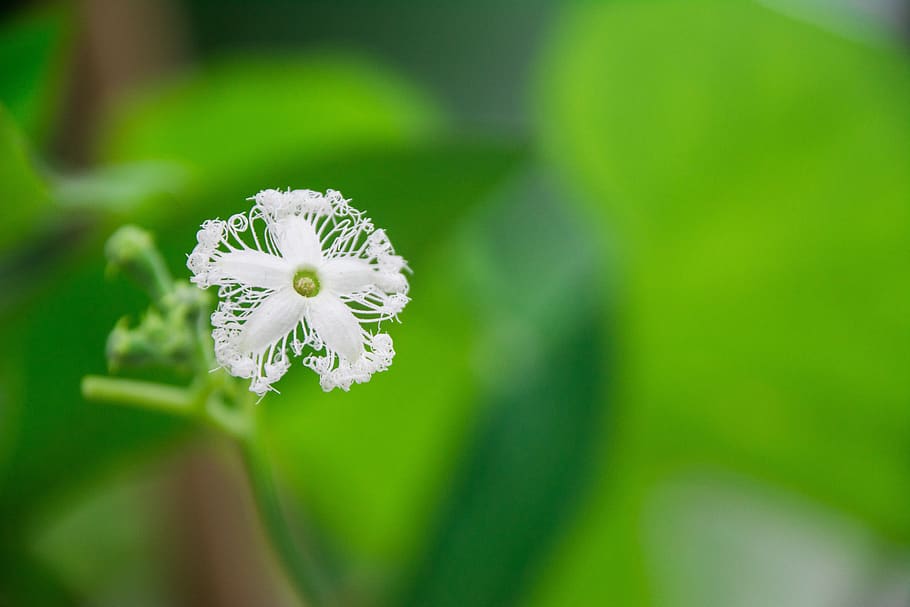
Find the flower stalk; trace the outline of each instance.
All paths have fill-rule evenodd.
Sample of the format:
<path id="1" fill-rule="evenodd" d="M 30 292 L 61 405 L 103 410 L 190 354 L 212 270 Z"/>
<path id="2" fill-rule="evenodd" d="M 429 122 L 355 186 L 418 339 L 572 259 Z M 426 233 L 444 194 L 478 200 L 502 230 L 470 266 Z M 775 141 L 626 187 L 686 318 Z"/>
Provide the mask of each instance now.
<path id="1" fill-rule="evenodd" d="M 255 504 L 265 533 L 290 580 L 307 605 L 314 607 L 330 607 L 338 604 L 333 590 L 315 557 L 304 550 L 293 539 L 268 463 L 264 457 L 264 452 L 254 432 L 249 438 L 238 443 Z"/>
<path id="2" fill-rule="evenodd" d="M 83 378 L 81 387 L 83 396 L 88 400 L 104 403 L 131 406 L 185 416 L 193 414 L 197 398 L 191 390 L 157 383 L 100 376 L 87 376 Z"/>

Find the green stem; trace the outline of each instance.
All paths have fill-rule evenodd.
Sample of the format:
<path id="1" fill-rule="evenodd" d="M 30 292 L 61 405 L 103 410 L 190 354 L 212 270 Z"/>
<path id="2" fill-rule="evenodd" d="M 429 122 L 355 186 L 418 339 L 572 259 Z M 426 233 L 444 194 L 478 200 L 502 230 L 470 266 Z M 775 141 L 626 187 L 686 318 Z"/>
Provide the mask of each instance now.
<path id="1" fill-rule="evenodd" d="M 149 275 L 148 285 L 152 296 L 152 301 L 159 301 L 174 288 L 174 282 L 172 278 L 165 262 L 158 250 L 153 248 L 144 255 L 143 264 L 141 264 Z"/>
<path id="2" fill-rule="evenodd" d="M 211 424 L 226 434 L 241 442 L 249 440 L 253 430 L 254 422 L 251 410 L 230 408 L 220 397 L 213 395 L 204 403 L 203 418 Z"/>
<path id="3" fill-rule="evenodd" d="M 252 492 L 264 530 L 278 556 L 289 579 L 303 602 L 310 607 L 324 607 L 338 604 L 329 585 L 323 576 L 313 556 L 300 550 L 294 541 L 289 524 L 286 518 L 267 462 L 257 441 L 252 435 L 249 439 L 238 441 L 248 476 Z"/>
<path id="4" fill-rule="evenodd" d="M 153 301 L 159 301 L 174 289 L 174 282 L 163 257 L 154 244 L 154 240 L 148 231 L 133 225 L 126 225 L 118 229 L 108 240 L 105 247 L 106 255 L 110 263 L 110 268 L 120 269 L 136 281 L 138 285 L 149 293 Z"/>
<path id="5" fill-rule="evenodd" d="M 137 406 L 176 414 L 197 416 L 234 439 L 239 446 L 249 481 L 252 495 L 265 533 L 289 580 L 303 603 L 310 607 L 333 607 L 340 604 L 317 559 L 297 545 L 281 504 L 277 489 L 257 435 L 255 409 L 251 393 L 244 391 L 221 372 L 209 374 L 208 370 L 215 368 L 211 342 L 204 316 L 200 314 L 195 319 L 194 329 L 198 346 L 196 359 L 201 375 L 189 389 L 133 380 L 88 375 L 82 381 L 82 392 L 86 399 L 117 404 Z M 145 283 L 161 296 L 171 287 L 169 275 L 153 254 L 144 258 L 140 269 L 146 270 Z"/>
<path id="6" fill-rule="evenodd" d="M 191 415 L 196 409 L 198 398 L 196 393 L 188 389 L 148 382 L 99 376 L 85 376 L 82 381 L 82 394 L 88 400 L 116 404 L 136 406 L 181 415 Z"/>

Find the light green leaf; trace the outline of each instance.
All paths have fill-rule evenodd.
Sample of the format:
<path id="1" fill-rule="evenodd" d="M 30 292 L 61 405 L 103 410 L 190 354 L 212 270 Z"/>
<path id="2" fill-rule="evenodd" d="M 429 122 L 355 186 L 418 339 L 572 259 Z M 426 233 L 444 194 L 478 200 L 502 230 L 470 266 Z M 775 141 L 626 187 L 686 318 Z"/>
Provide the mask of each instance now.
<path id="1" fill-rule="evenodd" d="M 303 162 L 327 159 L 351 150 L 368 149 L 414 141 L 433 131 L 439 120 L 433 108 L 419 93 L 393 75 L 364 62 L 338 58 L 277 58 L 241 59 L 221 63 L 133 99 L 120 108 L 102 136 L 101 157 L 109 162 L 159 160 L 180 162 L 196 173 L 203 186 L 225 188 L 259 175 L 267 176 L 271 166 L 299 166 Z M 294 184 L 263 184 L 259 187 L 284 187 Z"/>
<path id="2" fill-rule="evenodd" d="M 680 468 L 723 467 L 791 487 L 866 521 L 884 535 L 910 537 L 907 446 L 910 442 L 910 282 L 906 281 L 910 224 L 910 66 L 902 49 L 847 40 L 754 4 L 686 1 L 583 5 L 575 8 L 556 37 L 542 82 L 541 133 L 547 156 L 560 167 L 567 182 L 586 194 L 604 227 L 621 244 L 626 282 L 623 378 L 627 453 L 615 462 L 618 484 L 605 486 L 536 604 L 640 603 L 647 599 L 635 526 L 652 482 Z"/>
<path id="3" fill-rule="evenodd" d="M 187 192 L 189 177 L 186 170 L 182 165 L 172 162 L 142 162 L 136 163 L 104 166 L 92 171 L 78 174 L 56 176 L 53 181 L 53 198 L 62 209 L 69 211 L 102 210 L 114 216 L 124 217 L 142 211 L 150 212 L 158 202 L 171 202 Z"/>

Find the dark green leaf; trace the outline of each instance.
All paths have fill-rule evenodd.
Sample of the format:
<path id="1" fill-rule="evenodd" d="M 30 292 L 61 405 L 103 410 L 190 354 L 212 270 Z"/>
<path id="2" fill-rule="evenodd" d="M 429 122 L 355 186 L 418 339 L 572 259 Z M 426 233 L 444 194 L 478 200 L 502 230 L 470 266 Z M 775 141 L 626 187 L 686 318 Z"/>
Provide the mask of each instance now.
<path id="1" fill-rule="evenodd" d="M 47 186 L 37 172 L 30 156 L 31 151 L 6 109 L 0 104 L 0 196 L 3 200 L 3 220 L 0 224 L 0 252 L 8 250 L 11 244 L 21 239 L 30 233 L 34 223 L 49 207 L 50 203 Z"/>
<path id="2" fill-rule="evenodd" d="M 485 214 L 466 256 L 478 261 L 467 266 L 486 269 L 469 274 L 489 325 L 481 324 L 480 362 L 485 368 L 489 394 L 439 516 L 405 604 L 495 606 L 521 604 L 528 597 L 591 480 L 596 453 L 601 450 L 604 408 L 607 384 L 602 372 L 607 366 L 603 270 L 594 261 L 594 247 L 585 230 L 569 219 L 564 202 L 544 179 L 524 179 L 507 190 L 505 205 Z M 599 284 L 592 285 L 591 276 L 600 276 Z"/>
<path id="3" fill-rule="evenodd" d="M 68 34 L 66 25 L 65 12 L 58 7 L 50 7 L 22 15 L 4 24 L 0 31 L 0 102 L 4 104 L 20 127 L 32 137 L 41 138 L 46 132 L 53 113 L 58 105 L 61 91 L 63 52 Z"/>

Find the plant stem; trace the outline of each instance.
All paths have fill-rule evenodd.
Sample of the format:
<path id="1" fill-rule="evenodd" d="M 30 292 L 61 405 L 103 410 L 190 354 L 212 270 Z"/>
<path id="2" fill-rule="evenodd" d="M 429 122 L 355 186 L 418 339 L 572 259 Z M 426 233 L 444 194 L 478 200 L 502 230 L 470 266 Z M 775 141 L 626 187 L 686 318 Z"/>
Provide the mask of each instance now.
<path id="1" fill-rule="evenodd" d="M 337 605 L 333 592 L 313 556 L 299 549 L 294 540 L 291 529 L 285 516 L 269 466 L 253 433 L 246 439 L 238 440 L 254 499 L 264 530 L 286 573 L 301 600 L 309 607 L 326 607 Z"/>
<path id="2" fill-rule="evenodd" d="M 284 513 L 276 486 L 261 443 L 258 438 L 255 407 L 251 393 L 242 389 L 222 372 L 207 373 L 216 366 L 205 316 L 198 314 L 193 326 L 198 346 L 196 356 L 198 378 L 192 386 L 185 388 L 132 380 L 98 376 L 85 376 L 82 382 L 83 396 L 89 400 L 135 406 L 186 416 L 196 416 L 232 438 L 239 446 L 253 497 L 264 532 L 289 580 L 300 599 L 308 607 L 335 607 L 340 603 L 317 558 L 296 544 L 289 522 Z M 145 271 L 145 282 L 161 297 L 173 287 L 166 269 L 154 251 L 143 259 L 140 268 Z"/>
<path id="3" fill-rule="evenodd" d="M 82 381 L 82 394 L 88 400 L 125 405 L 129 405 L 181 415 L 193 414 L 197 401 L 197 395 L 188 389 L 148 382 L 99 376 L 85 376 Z"/>

